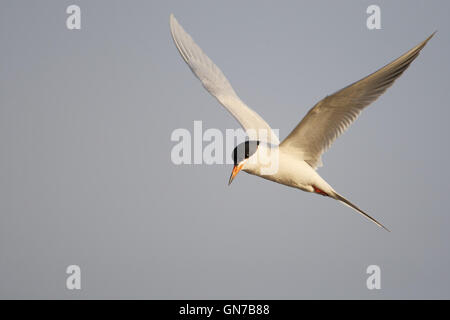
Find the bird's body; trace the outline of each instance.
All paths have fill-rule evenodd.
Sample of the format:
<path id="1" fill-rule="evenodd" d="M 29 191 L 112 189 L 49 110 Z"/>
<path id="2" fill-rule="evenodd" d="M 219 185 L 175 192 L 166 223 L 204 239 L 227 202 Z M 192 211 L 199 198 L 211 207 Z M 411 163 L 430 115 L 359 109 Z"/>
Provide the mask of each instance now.
<path id="1" fill-rule="evenodd" d="M 299 189 L 308 192 L 315 192 L 315 188 L 324 192 L 330 194 L 334 191 L 328 183 L 305 161 L 288 152 L 282 147 L 265 144 L 260 144 L 255 155 L 256 161 L 247 161 L 242 170 L 250 174 L 258 176 L 268 180 Z M 276 172 L 272 173 L 270 169 L 267 174 L 263 170 L 268 167 L 267 162 L 272 163 L 277 163 Z M 258 161 L 258 159 L 263 159 L 267 158 L 271 159 L 267 161 Z"/>
<path id="2" fill-rule="evenodd" d="M 229 184 L 241 170 L 268 180 L 305 191 L 315 193 L 335 199 L 347 205 L 381 227 L 386 228 L 355 205 L 340 195 L 317 173 L 316 169 L 322 165 L 321 156 L 330 146 L 338 136 L 344 132 L 359 115 L 363 109 L 385 92 L 394 82 L 410 65 L 434 34 L 398 58 L 377 71 L 321 100 L 312 108 L 288 136 L 280 143 L 277 136 L 266 122 L 240 99 L 222 72 L 183 29 L 171 14 L 170 21 L 171 32 L 175 44 L 181 55 L 192 71 L 199 79 L 207 91 L 212 95 L 227 109 L 246 131 L 249 140 L 237 146 L 233 152 L 234 165 Z"/>
<path id="3" fill-rule="evenodd" d="M 286 147 L 260 143 L 255 153 L 243 164 L 242 168 L 238 169 L 248 173 L 280 184 L 299 189 L 306 192 L 315 193 L 335 199 L 352 208 L 365 217 L 381 227 L 389 231 L 386 227 L 370 216 L 362 210 L 339 194 L 305 161 L 289 151 Z M 276 170 L 269 170 L 267 169 L 276 162 Z M 233 170 L 232 179 L 236 175 Z"/>

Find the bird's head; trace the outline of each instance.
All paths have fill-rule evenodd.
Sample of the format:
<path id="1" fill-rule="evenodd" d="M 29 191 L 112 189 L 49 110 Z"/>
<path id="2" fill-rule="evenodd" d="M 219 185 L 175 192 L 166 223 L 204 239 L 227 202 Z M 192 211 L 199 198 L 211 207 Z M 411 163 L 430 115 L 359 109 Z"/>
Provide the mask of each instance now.
<path id="1" fill-rule="evenodd" d="M 229 180 L 229 186 L 235 177 L 241 170 L 246 169 L 246 165 L 247 165 L 252 161 L 249 161 L 252 157 L 256 155 L 256 151 L 257 151 L 260 144 L 260 141 L 245 141 L 234 148 L 232 156 L 234 162 L 234 166 Z"/>

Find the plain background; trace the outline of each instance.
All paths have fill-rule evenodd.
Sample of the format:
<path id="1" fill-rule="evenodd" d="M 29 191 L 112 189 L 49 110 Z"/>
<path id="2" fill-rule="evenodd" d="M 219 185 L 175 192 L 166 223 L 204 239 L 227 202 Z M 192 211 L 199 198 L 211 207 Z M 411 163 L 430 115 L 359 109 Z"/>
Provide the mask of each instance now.
<path id="1" fill-rule="evenodd" d="M 255 1 L 1 1 L 0 10 L 0 298 L 262 298 L 270 299 L 331 298 L 450 298 L 449 136 L 450 4 L 446 1 Z M 387 93 L 365 110 L 349 131 L 339 138 L 324 156 L 324 166 L 318 172 L 338 191 L 393 230 L 389 234 L 337 202 L 240 173 L 231 187 L 227 186 L 231 165 L 174 165 L 170 159 L 172 130 L 179 128 L 193 129 L 193 120 L 203 120 L 203 128 L 238 128 L 238 124 L 202 87 L 179 56 L 170 36 L 169 17 L 171 12 L 222 70 L 243 99 L 285 137 L 318 100 L 378 69 L 439 30 L 411 66 Z M 66 28 L 66 8 L 73 3 L 82 7 L 82 30 L 72 32 Z M 82 290 L 70 291 L 65 288 L 67 265 L 78 264 L 82 271 Z M 366 29 L 366 9 L 371 3 L 381 6 L 382 30 Z M 366 289 L 366 267 L 372 264 L 380 265 L 382 290 Z"/>

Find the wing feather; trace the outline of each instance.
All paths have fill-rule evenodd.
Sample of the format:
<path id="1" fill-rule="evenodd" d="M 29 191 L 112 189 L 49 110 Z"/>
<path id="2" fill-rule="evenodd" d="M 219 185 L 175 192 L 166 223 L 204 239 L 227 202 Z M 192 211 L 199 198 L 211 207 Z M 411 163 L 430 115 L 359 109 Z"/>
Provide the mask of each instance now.
<path id="1" fill-rule="evenodd" d="M 279 143 L 278 137 L 267 123 L 256 112 L 251 109 L 240 99 L 223 73 L 202 50 L 182 27 L 172 14 L 170 17 L 170 27 L 173 40 L 180 54 L 191 70 L 201 82 L 205 89 L 213 96 L 228 110 L 244 129 L 251 140 L 257 140 L 267 142 L 278 145 Z"/>
<path id="2" fill-rule="evenodd" d="M 317 103 L 286 138 L 280 146 L 284 148 L 289 148 L 291 152 L 295 152 L 306 161 L 314 168 L 322 166 L 321 156 L 331 145 L 357 118 L 363 109 L 373 102 L 391 86 L 394 82 L 409 66 L 429 40 L 433 37 L 434 33 L 424 41 L 403 55 L 372 74 L 342 89 L 331 95 L 326 97 Z"/>

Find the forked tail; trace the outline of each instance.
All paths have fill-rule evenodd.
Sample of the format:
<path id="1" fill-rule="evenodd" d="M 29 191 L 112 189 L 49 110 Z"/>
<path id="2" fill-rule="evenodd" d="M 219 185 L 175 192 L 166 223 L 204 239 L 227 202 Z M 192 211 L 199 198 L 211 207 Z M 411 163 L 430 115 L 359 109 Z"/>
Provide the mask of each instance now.
<path id="1" fill-rule="evenodd" d="M 390 230 L 388 229 L 376 220 L 355 205 L 350 202 L 350 201 L 346 199 L 342 196 L 335 192 L 330 196 L 348 206 L 352 208 L 365 217 L 376 224 L 380 227 L 384 228 L 386 231 L 390 232 Z"/>

